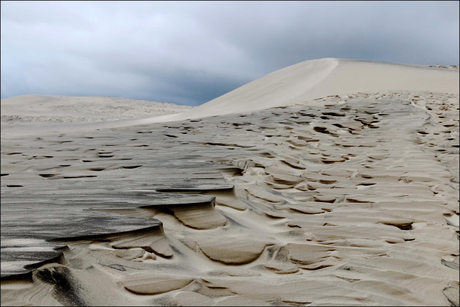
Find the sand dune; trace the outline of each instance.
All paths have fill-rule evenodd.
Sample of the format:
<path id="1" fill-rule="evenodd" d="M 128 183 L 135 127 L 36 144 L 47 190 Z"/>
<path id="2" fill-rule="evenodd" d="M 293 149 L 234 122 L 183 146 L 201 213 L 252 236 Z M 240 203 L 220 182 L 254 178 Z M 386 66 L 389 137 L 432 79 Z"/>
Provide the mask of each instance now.
<path id="1" fill-rule="evenodd" d="M 274 107 L 286 106 L 309 101 L 318 98 L 334 95 L 344 96 L 360 92 L 367 93 L 383 93 L 391 91 L 416 91 L 450 93 L 459 94 L 459 71 L 433 67 L 395 64 L 389 63 L 327 58 L 325 59 L 308 61 L 293 65 L 269 74 L 232 91 L 183 114 L 165 117 L 165 121 L 195 118 L 243 112 L 249 112 Z"/>
<path id="2" fill-rule="evenodd" d="M 139 119 L 168 114 L 180 113 L 194 108 L 189 106 L 181 106 L 169 103 L 157 102 L 114 97 L 79 97 L 44 95 L 24 95 L 1 100 L 1 118 L 2 136 L 15 135 L 26 135 L 35 130 L 39 133 L 46 133 L 52 131 L 91 130 L 106 127 L 128 126 L 135 124 Z"/>
<path id="3" fill-rule="evenodd" d="M 5 138 L 11 135 L 26 135 L 32 130 L 42 133 L 71 131 L 76 129 L 87 131 L 104 128 L 113 128 L 158 122 L 165 122 L 261 110 L 268 108 L 308 103 L 308 105 L 320 105 L 314 99 L 335 95 L 345 101 L 350 97 L 363 93 L 375 94 L 374 98 L 382 97 L 397 91 L 448 93 L 459 94 L 459 78 L 458 67 L 450 68 L 398 64 L 379 62 L 327 58 L 299 63 L 274 72 L 197 107 L 179 106 L 172 104 L 111 97 L 76 97 L 41 95 L 28 95 L 2 99 L 2 134 Z"/>
<path id="4" fill-rule="evenodd" d="M 44 95 L 24 95 L 1 100 L 1 104 L 2 122 L 18 120 L 36 122 L 95 122 L 148 117 L 166 114 L 176 113 L 191 109 L 193 107 L 174 105 L 176 104 L 111 97 L 77 97 Z M 23 118 L 14 118 L 16 116 Z"/>
<path id="5" fill-rule="evenodd" d="M 85 102 L 72 106 L 72 114 L 65 123 L 16 122 L 17 130 L 2 122 L 1 182 L 2 212 L 2 305 L 350 305 L 458 305 L 459 270 L 459 121 L 458 70 L 439 67 L 424 67 L 348 60 L 324 59 L 301 63 L 270 74 L 205 104 L 182 113 L 151 118 L 85 123 L 77 119 L 86 111 Z M 38 96 L 12 98 L 1 105 L 17 115 L 30 116 L 46 113 L 71 98 L 41 97 L 43 105 L 35 109 Z M 15 108 L 16 103 L 34 106 L 28 109 Z M 110 100 L 103 107 L 110 111 Z"/>

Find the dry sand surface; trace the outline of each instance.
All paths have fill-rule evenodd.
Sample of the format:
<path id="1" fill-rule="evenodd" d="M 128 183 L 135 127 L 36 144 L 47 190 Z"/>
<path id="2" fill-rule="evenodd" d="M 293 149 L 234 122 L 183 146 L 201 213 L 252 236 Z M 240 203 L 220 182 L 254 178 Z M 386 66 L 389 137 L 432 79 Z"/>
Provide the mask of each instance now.
<path id="1" fill-rule="evenodd" d="M 2 100 L 1 195 L 2 199 L 1 270 L 1 305 L 371 305 L 459 305 L 459 77 L 458 68 L 415 66 L 335 59 L 323 59 L 305 62 L 274 72 L 192 110 L 164 104 L 159 117 L 145 118 L 148 102 L 139 102 L 128 116 L 112 113 L 100 117 L 89 106 L 100 100 L 105 110 L 129 106 L 115 98 L 78 98 L 47 96 L 23 96 Z M 86 123 L 88 110 L 100 123 Z M 144 119 L 126 119 L 135 114 Z"/>
<path id="2" fill-rule="evenodd" d="M 29 135 L 31 130 L 43 133 L 54 131 L 62 132 L 80 130 L 92 130 L 105 127 L 114 127 L 122 121 L 124 125 L 136 124 L 139 119 L 162 115 L 181 113 L 192 109 L 194 107 L 177 105 L 169 103 L 139 100 L 133 100 L 125 98 L 109 97 L 75 97 L 44 95 L 24 95 L 1 100 L 1 128 L 2 138 L 7 137 L 11 134 L 15 135 Z"/>

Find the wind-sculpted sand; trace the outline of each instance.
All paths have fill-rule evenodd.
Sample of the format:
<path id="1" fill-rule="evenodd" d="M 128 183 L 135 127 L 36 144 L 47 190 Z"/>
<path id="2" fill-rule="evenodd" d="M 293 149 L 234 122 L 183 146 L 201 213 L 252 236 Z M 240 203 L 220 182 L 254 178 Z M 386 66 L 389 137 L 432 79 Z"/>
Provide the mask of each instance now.
<path id="1" fill-rule="evenodd" d="M 382 92 L 357 92 L 339 96 L 331 95 L 286 106 L 195 119 L 35 136 L 19 136 L 2 139 L 2 305 L 393 305 L 458 305 L 459 234 L 459 162 L 458 93 L 395 90 Z"/>
<path id="2" fill-rule="evenodd" d="M 2 138 L 19 135 L 30 135 L 30 131 L 34 131 L 34 134 L 47 133 L 52 131 L 61 133 L 74 130 L 90 131 L 106 127 L 115 127 L 121 124 L 120 120 L 124 125 L 133 125 L 142 118 L 150 118 L 154 116 L 173 114 L 191 110 L 193 107 L 161 102 L 138 100 L 116 97 L 74 97 L 47 95 L 24 95 L 1 100 L 1 128 Z"/>

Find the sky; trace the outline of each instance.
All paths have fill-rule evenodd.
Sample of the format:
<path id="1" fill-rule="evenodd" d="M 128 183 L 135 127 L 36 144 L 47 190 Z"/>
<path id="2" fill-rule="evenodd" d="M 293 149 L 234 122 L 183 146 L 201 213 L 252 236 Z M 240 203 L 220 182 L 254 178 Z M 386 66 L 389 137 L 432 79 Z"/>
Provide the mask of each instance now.
<path id="1" fill-rule="evenodd" d="M 230 2 L 103 2 L 91 1 L 77 2 L 1 1 L 1 99 L 28 94 L 38 94 L 72 96 L 105 96 L 166 102 L 184 105 L 199 105 L 274 71 L 304 61 L 325 58 L 342 58 L 424 65 L 459 65 L 459 1 L 359 2 L 313 2 L 269 2 L 260 1 Z"/>

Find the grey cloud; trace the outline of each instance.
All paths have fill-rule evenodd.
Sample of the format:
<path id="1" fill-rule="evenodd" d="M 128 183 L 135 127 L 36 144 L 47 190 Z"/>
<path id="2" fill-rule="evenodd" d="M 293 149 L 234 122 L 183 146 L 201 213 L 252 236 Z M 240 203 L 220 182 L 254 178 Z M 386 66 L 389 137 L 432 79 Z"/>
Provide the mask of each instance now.
<path id="1" fill-rule="evenodd" d="M 283 2 L 52 2 L 1 2 L 2 72 L 2 98 L 31 93 L 84 96 L 89 95 L 126 97 L 194 105 L 203 103 L 275 70 L 303 61 L 327 57 L 347 58 L 413 64 L 429 64 L 458 65 L 459 25 L 458 2 Z"/>
<path id="2" fill-rule="evenodd" d="M 458 9 L 458 3 L 400 3 L 396 2 L 382 3 L 369 2 L 347 3 L 319 3 L 305 2 L 299 4 L 300 9 L 291 11 L 276 10 L 275 6 L 282 6 L 278 3 L 273 3 L 273 10 L 265 12 L 265 16 L 244 19 L 240 22 L 234 24 L 224 18 L 222 22 L 225 26 L 212 28 L 228 41 L 245 49 L 250 57 L 263 62 L 262 66 L 271 64 L 274 70 L 306 59 L 327 57 L 358 58 L 369 60 L 401 62 L 412 64 L 433 64 L 433 59 L 445 62 L 440 64 L 458 64 L 458 34 L 458 17 L 446 18 L 448 11 Z M 275 26 L 268 22 L 258 22 L 260 18 L 285 21 L 289 26 Z M 214 15 L 204 19 L 208 26 L 217 22 L 218 17 Z M 413 53 L 419 53 L 421 48 L 425 50 L 425 55 L 413 57 Z M 448 58 L 443 54 L 443 50 L 450 50 Z M 448 36 L 449 31 L 455 32 Z M 370 58 L 361 58 L 366 55 Z M 232 15 L 227 15 L 229 20 Z M 437 55 L 442 53 L 443 57 Z"/>

